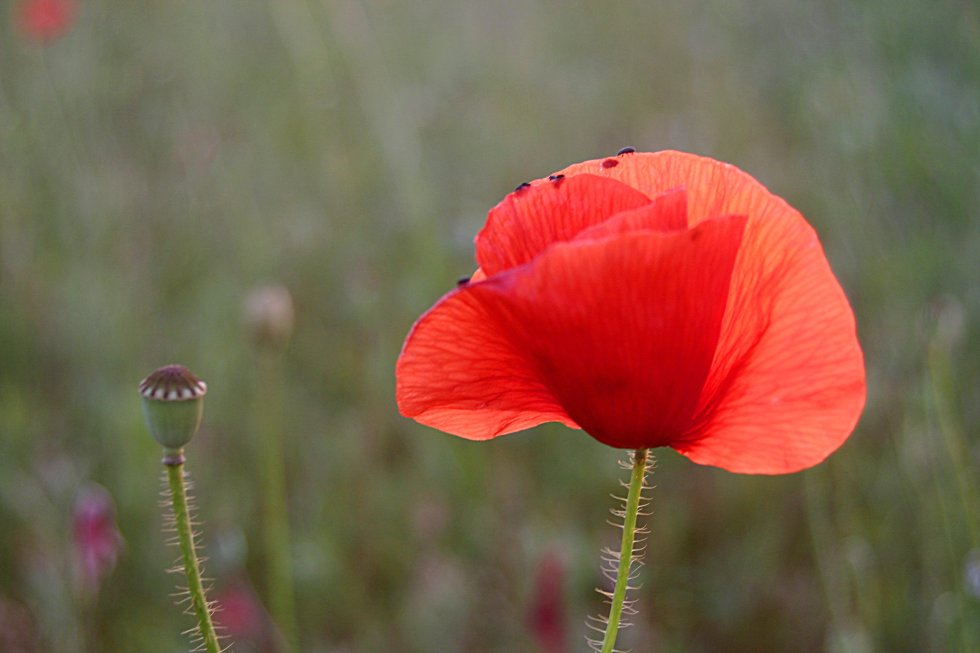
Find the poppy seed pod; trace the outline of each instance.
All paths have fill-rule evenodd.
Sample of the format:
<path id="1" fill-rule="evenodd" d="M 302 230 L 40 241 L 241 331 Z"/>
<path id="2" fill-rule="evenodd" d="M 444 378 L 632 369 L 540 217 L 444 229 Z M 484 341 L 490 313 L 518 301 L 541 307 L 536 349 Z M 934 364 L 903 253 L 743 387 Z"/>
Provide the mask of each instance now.
<path id="1" fill-rule="evenodd" d="M 145 378 L 139 385 L 140 394 L 143 400 L 143 410 L 148 428 L 155 439 L 169 452 L 177 452 L 190 441 L 198 430 L 203 414 L 204 395 L 208 392 L 206 383 L 198 378 L 186 368 L 180 365 L 172 364 L 158 369 Z"/>

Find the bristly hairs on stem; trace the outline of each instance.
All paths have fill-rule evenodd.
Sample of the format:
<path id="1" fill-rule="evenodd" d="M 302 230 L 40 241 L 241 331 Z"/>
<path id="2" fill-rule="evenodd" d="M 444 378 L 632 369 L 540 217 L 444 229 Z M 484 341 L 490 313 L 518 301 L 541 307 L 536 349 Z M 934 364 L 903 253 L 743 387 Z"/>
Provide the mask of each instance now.
<path id="1" fill-rule="evenodd" d="M 619 462 L 620 467 L 631 474 L 628 481 L 620 481 L 620 485 L 627 490 L 627 496 L 610 495 L 623 506 L 610 508 L 612 518 L 606 522 L 623 531 L 621 551 L 606 547 L 601 551 L 602 574 L 611 583 L 612 591 L 597 587 L 596 591 L 604 598 L 603 602 L 609 606 L 609 615 L 588 616 L 586 626 L 599 635 L 595 638 L 587 636 L 586 641 L 594 653 L 625 653 L 613 648 L 618 630 L 632 625 L 629 621 L 622 621 L 622 615 L 629 617 L 636 614 L 635 599 L 628 599 L 629 591 L 638 589 L 640 585 L 634 584 L 639 575 L 646 547 L 646 540 L 649 530 L 644 526 L 636 526 L 637 516 L 649 516 L 650 500 L 642 494 L 653 487 L 647 483 L 647 475 L 655 465 L 655 460 L 646 448 L 629 453 L 627 459 Z M 621 557 L 628 548 L 630 558 L 624 563 Z M 630 516 L 631 500 L 636 511 Z M 626 530 L 628 524 L 632 524 L 631 533 Z"/>
<path id="2" fill-rule="evenodd" d="M 202 631 L 193 595 L 188 585 L 177 583 L 177 591 L 170 594 L 176 606 L 182 609 L 182 613 L 195 618 L 195 624 L 181 633 L 189 638 L 192 644 L 191 653 L 209 650 L 209 642 Z M 161 479 L 163 487 L 160 493 L 160 506 L 164 511 L 163 533 L 167 536 L 165 545 L 181 548 L 181 540 L 170 485 L 169 470 L 164 470 Z M 204 524 L 196 518 L 197 508 L 191 492 L 193 484 L 188 472 L 181 466 L 181 476 L 184 488 L 186 512 L 186 517 L 191 530 L 190 534 L 192 545 L 195 550 L 199 548 L 200 531 L 197 529 Z M 205 596 L 213 590 L 213 579 L 203 576 L 204 564 L 209 558 L 195 553 L 201 575 L 200 579 Z M 182 550 L 171 567 L 167 568 L 165 573 L 185 576 L 185 558 Z M 206 599 L 204 605 L 210 618 L 219 608 L 214 601 Z M 221 627 L 215 627 L 212 623 L 218 644 L 223 637 L 218 631 Z M 220 647 L 221 653 L 231 651 L 231 643 Z"/>

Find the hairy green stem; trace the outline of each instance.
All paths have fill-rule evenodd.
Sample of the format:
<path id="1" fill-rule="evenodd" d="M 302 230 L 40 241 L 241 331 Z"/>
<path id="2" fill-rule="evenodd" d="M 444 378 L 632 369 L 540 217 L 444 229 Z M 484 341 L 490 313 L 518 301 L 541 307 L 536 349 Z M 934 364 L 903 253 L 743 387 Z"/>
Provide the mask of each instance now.
<path id="1" fill-rule="evenodd" d="M 625 508 L 623 531 L 615 586 L 610 605 L 610 610 L 600 653 L 613 653 L 619 628 L 634 560 L 634 546 L 636 534 L 636 526 L 649 453 L 649 449 L 637 449 L 633 455 L 632 471 Z"/>
<path id="2" fill-rule="evenodd" d="M 221 649 L 211 617 L 211 612 L 205 595 L 189 512 L 184 473 L 183 454 L 175 456 L 169 456 L 165 459 L 173 512 L 184 569 L 194 613 L 197 618 L 201 634 L 207 653 L 220 653 Z"/>

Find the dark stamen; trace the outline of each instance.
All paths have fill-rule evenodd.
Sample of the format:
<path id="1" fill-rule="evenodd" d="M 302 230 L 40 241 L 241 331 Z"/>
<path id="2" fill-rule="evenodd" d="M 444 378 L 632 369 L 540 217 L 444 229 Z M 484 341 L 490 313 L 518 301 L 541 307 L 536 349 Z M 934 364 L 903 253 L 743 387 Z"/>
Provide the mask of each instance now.
<path id="1" fill-rule="evenodd" d="M 526 189 L 531 187 L 531 184 L 527 182 L 523 182 L 514 189 L 514 192 L 520 192 Z"/>
<path id="2" fill-rule="evenodd" d="M 631 154 L 636 152 L 635 148 L 631 146 L 626 146 L 628 147 L 624 147 L 617 152 L 617 155 Z"/>
<path id="3" fill-rule="evenodd" d="M 458 287 L 464 286 L 470 282 L 471 277 L 467 276 L 464 276 L 459 278 L 456 283 Z"/>

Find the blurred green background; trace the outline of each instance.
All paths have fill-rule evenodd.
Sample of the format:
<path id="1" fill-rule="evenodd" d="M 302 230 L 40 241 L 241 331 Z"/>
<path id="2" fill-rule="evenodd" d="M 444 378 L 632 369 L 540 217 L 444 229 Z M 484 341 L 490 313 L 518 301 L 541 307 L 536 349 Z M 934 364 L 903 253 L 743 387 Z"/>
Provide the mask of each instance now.
<path id="1" fill-rule="evenodd" d="M 682 149 L 733 162 L 798 207 L 816 228 L 855 309 L 868 367 L 869 402 L 855 436 L 822 466 L 787 477 L 736 476 L 659 451 L 639 612 L 620 644 L 641 652 L 980 652 L 980 277 L 980 8 L 975 2 L 858 0 L 803 3 L 769 0 L 537 2 L 297 0 L 134 3 L 80 0 L 73 26 L 62 37 L 40 44 L 16 29 L 14 2 L 0 2 L 0 646 L 4 652 L 184 651 L 190 619 L 171 604 L 177 578 L 163 572 L 177 554 L 161 531 L 159 448 L 144 429 L 136 386 L 145 373 L 181 361 L 210 384 L 204 425 L 188 454 L 216 594 L 238 589 L 239 604 L 267 596 L 259 485 L 262 439 L 278 428 L 267 399 L 283 383 L 281 418 L 301 650 L 325 653 L 585 651 L 583 618 L 598 611 L 599 549 L 618 540 L 604 520 L 620 476 L 616 453 L 577 432 L 550 426 L 483 444 L 454 439 L 397 416 L 393 370 L 403 337 L 416 317 L 473 267 L 472 239 L 489 209 L 518 183 L 631 144 L 641 150 Z M 71 513 L 91 482 L 109 490 L 125 545 L 114 570 L 93 591 L 78 586 Z M 258 284 L 287 285 L 297 308 L 294 336 L 277 372 L 257 357 L 242 319 L 244 300 Z M 257 619 L 246 619 L 235 651 L 274 651 Z M 553 640 L 541 636 L 541 602 L 552 609 Z"/>

